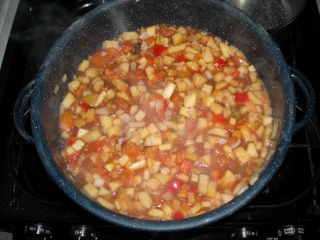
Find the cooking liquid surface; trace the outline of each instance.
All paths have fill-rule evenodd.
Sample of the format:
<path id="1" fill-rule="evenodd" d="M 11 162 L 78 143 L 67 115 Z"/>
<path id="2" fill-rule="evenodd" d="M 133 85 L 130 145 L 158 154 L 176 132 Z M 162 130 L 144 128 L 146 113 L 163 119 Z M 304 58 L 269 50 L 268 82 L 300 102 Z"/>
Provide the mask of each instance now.
<path id="1" fill-rule="evenodd" d="M 7 71 L 1 70 L 2 79 L 10 79 L 5 85 L 7 90 L 2 98 L 6 100 L 6 104 L 1 103 L 2 114 L 5 116 L 1 130 L 2 137 L 1 141 L 0 186 L 0 215 L 1 225 L 9 220 L 13 222 L 47 222 L 53 225 L 59 239 L 70 239 L 64 238 L 69 226 L 75 223 L 92 225 L 111 239 L 134 239 L 138 236 L 142 239 L 163 239 L 164 236 L 168 238 L 177 239 L 184 237 L 190 239 L 208 239 L 216 233 L 222 235 L 221 239 L 229 239 L 230 235 L 223 234 L 232 226 L 241 226 L 253 224 L 264 234 L 266 230 L 269 235 L 277 236 L 278 227 L 267 228 L 264 224 L 280 226 L 284 223 L 295 223 L 310 227 L 308 233 L 312 233 L 313 221 L 318 222 L 317 217 L 319 198 L 319 187 L 304 194 L 303 193 L 310 186 L 318 168 L 317 156 L 319 156 L 318 118 L 317 111 L 312 122 L 295 134 L 288 153 L 280 169 L 262 192 L 246 207 L 237 213 L 214 225 L 187 232 L 167 234 L 150 234 L 121 229 L 103 222 L 89 214 L 75 204 L 60 191 L 45 172 L 34 146 L 25 142 L 15 130 L 11 114 L 14 102 L 22 86 L 34 79 L 38 68 L 47 49 L 50 45 L 44 48 L 38 48 L 37 39 L 32 39 L 34 32 L 31 27 L 39 25 L 38 12 L 40 4 L 33 4 L 28 1 L 21 1 L 17 15 L 33 19 L 33 21 L 18 21 L 26 18 L 16 18 L 11 40 L 8 46 L 10 52 L 5 59 L 5 64 Z M 320 53 L 319 44 L 314 44 L 320 41 L 319 31 L 320 27 L 315 23 L 319 22 L 319 15 L 315 1 L 309 1 L 304 12 L 299 19 L 299 24 L 294 28 L 299 31 L 291 33 L 292 38 L 285 47 L 295 46 L 293 53 L 284 49 L 288 56 L 288 62 L 297 66 L 310 80 L 317 93 L 320 89 L 317 79 L 320 78 L 318 69 L 314 67 L 313 63 Z M 59 35 L 54 33 L 54 37 L 43 34 L 44 43 L 50 42 Z M 31 39 L 17 39 L 16 34 L 23 36 L 31 36 Z M 31 35 L 26 35 L 25 31 L 31 29 Z M 303 106 L 303 100 L 298 99 L 298 104 Z M 16 71 L 18 63 L 22 71 Z M 15 64 L 10 65 L 13 57 Z M 36 54 L 40 50 L 42 54 Z M 62 33 L 63 27 L 59 28 Z M 299 110 L 298 116 L 302 114 Z M 222 234 L 219 228 L 223 229 Z"/>

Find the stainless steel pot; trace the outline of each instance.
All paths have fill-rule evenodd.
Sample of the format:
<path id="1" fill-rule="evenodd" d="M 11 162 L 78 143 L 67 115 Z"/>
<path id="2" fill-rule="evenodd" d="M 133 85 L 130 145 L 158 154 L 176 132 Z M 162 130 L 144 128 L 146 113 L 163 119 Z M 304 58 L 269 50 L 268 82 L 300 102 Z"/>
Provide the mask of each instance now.
<path id="1" fill-rule="evenodd" d="M 235 8 L 223 2 L 215 0 L 187 0 L 183 1 L 169 0 L 144 0 L 136 1 L 123 0 L 119 1 L 109 1 L 78 20 L 66 30 L 50 51 L 45 59 L 34 84 L 30 84 L 21 93 L 16 102 L 14 113 L 15 123 L 20 133 L 29 141 L 34 141 L 40 157 L 47 171 L 60 188 L 75 202 L 94 215 L 109 222 L 134 229 L 154 231 L 173 231 L 194 228 L 220 220 L 232 214 L 244 206 L 260 192 L 277 171 L 287 151 L 294 131 L 304 126 L 311 116 L 314 108 L 314 94 L 311 85 L 300 71 L 289 67 L 274 42 L 263 28 L 242 12 Z M 137 29 L 155 24 L 182 25 L 204 30 L 225 40 L 241 49 L 255 66 L 263 81 L 272 101 L 273 115 L 279 125 L 269 156 L 262 168 L 259 178 L 241 195 L 218 209 L 199 216 L 178 221 L 150 221 L 133 218 L 116 213 L 106 209 L 85 195 L 78 185 L 65 169 L 64 162 L 60 154 L 61 149 L 59 127 L 59 106 L 67 90 L 67 83 L 61 82 L 61 77 L 66 73 L 70 81 L 80 62 L 89 55 L 101 47 L 102 40 L 115 38 L 124 31 Z M 295 92 L 293 82 L 297 82 L 302 89 L 307 100 L 307 112 L 305 116 L 300 122 L 295 124 Z M 22 114 L 31 96 L 31 112 L 32 136 L 28 135 L 23 127 Z M 54 91 L 59 86 L 59 92 Z"/>

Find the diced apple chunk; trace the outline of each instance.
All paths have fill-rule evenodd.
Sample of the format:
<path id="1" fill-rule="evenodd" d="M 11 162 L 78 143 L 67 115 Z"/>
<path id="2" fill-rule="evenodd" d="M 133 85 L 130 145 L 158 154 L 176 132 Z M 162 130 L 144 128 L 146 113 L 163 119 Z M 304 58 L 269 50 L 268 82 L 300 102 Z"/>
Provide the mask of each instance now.
<path id="1" fill-rule="evenodd" d="M 74 151 L 78 151 L 82 149 L 85 144 L 81 139 L 79 139 L 74 143 L 73 142 L 72 147 L 76 150 Z"/>
<path id="2" fill-rule="evenodd" d="M 169 47 L 167 51 L 168 53 L 169 54 L 170 54 L 182 51 L 186 49 L 187 45 L 186 43 L 183 43 L 181 44 Z"/>
<path id="3" fill-rule="evenodd" d="M 241 163 L 245 163 L 250 160 L 250 157 L 246 150 L 242 147 L 240 147 L 242 146 L 238 147 L 234 149 L 233 148 L 234 155 L 239 162 Z"/>
<path id="4" fill-rule="evenodd" d="M 153 203 L 152 199 L 150 195 L 147 191 L 141 191 L 143 192 L 139 192 L 138 195 L 139 200 L 142 206 L 148 209 L 151 209 Z"/>
<path id="5" fill-rule="evenodd" d="M 113 85 L 119 90 L 122 91 L 126 92 L 124 91 L 127 91 L 128 87 L 128 84 L 123 81 L 119 79 L 116 79 L 112 81 Z"/>
<path id="6" fill-rule="evenodd" d="M 122 185 L 122 182 L 118 180 L 113 180 L 108 183 L 108 184 L 110 188 L 111 191 L 114 192 Z"/>
<path id="7" fill-rule="evenodd" d="M 112 48 L 118 49 L 119 47 L 119 42 L 114 40 L 105 40 L 103 43 L 103 49 Z"/>
<path id="8" fill-rule="evenodd" d="M 174 45 L 177 45 L 184 41 L 185 35 L 178 32 L 176 33 L 172 36 L 172 41 Z"/>
<path id="9" fill-rule="evenodd" d="M 198 187 L 198 191 L 201 195 L 202 194 L 206 195 L 208 190 L 209 178 L 209 176 L 205 174 L 199 174 Z"/>
<path id="10" fill-rule="evenodd" d="M 184 97 L 184 106 L 187 107 L 194 107 L 196 105 L 197 101 L 197 94 L 198 93 L 195 92 L 191 93 Z"/>
<path id="11" fill-rule="evenodd" d="M 104 207 L 111 210 L 115 209 L 115 205 L 109 201 L 103 198 L 99 197 L 97 199 L 98 204 L 99 203 Z"/>
<path id="12" fill-rule="evenodd" d="M 75 97 L 69 92 L 65 97 L 62 102 L 62 104 L 61 102 L 62 106 L 66 109 L 69 109 L 71 105 L 71 104 L 75 102 Z"/>
<path id="13" fill-rule="evenodd" d="M 134 118 L 136 119 L 134 120 L 141 121 L 142 121 L 146 115 L 146 113 L 140 109 L 137 113 Z"/>
<path id="14" fill-rule="evenodd" d="M 99 139 L 99 138 L 101 135 L 100 131 L 97 128 L 96 130 L 90 131 L 82 136 L 81 138 L 84 142 L 89 143 L 94 141 L 98 139 Z"/>
<path id="15" fill-rule="evenodd" d="M 223 188 L 224 189 L 228 189 L 232 187 L 235 183 L 236 181 L 236 177 L 234 173 L 229 170 L 226 170 L 222 178 L 219 183 L 219 186 Z"/>
<path id="16" fill-rule="evenodd" d="M 93 198 L 97 198 L 99 190 L 91 183 L 86 183 L 88 184 L 84 185 L 84 189 L 87 194 L 88 194 Z"/>
<path id="17" fill-rule="evenodd" d="M 85 71 L 90 65 L 90 64 L 89 60 L 83 60 L 79 66 L 78 69 L 78 71 L 82 72 L 86 72 Z"/>
<path id="18" fill-rule="evenodd" d="M 107 131 L 107 132 L 109 138 L 115 137 L 119 137 L 121 134 L 121 129 L 119 125 L 113 125 L 115 126 L 111 126 Z"/>
<path id="19" fill-rule="evenodd" d="M 175 84 L 169 81 L 168 81 L 165 86 L 163 90 L 162 96 L 165 98 L 169 99 L 172 95 L 176 86 Z"/>
<path id="20" fill-rule="evenodd" d="M 200 74 L 199 73 L 195 73 L 192 77 L 192 82 L 194 86 L 199 87 L 206 83 L 206 78 Z"/>
<path id="21" fill-rule="evenodd" d="M 197 160 L 200 162 L 200 163 L 205 165 L 209 167 L 211 166 L 211 161 L 210 154 L 206 154 L 202 156 Z"/>
<path id="22" fill-rule="evenodd" d="M 162 144 L 162 137 L 159 135 L 160 136 L 156 135 L 152 135 L 148 136 L 145 140 L 144 146 L 158 146 Z"/>
<path id="23" fill-rule="evenodd" d="M 159 180 L 156 178 L 153 177 L 149 179 L 146 184 L 149 189 L 154 190 L 158 189 L 159 188 L 161 184 Z"/>
<path id="24" fill-rule="evenodd" d="M 140 38 L 139 37 L 138 33 L 136 32 L 125 32 L 121 34 L 121 38 L 122 37 L 124 41 L 130 41 L 136 39 Z"/>
<path id="25" fill-rule="evenodd" d="M 157 174 L 154 174 L 154 177 L 158 179 L 160 182 L 162 186 L 168 183 L 172 177 L 171 176 L 171 175 L 159 173 L 155 173 Z"/>
<path id="26" fill-rule="evenodd" d="M 162 219 L 165 217 L 165 212 L 159 209 L 158 209 L 153 208 L 149 210 L 148 213 L 149 216 L 157 218 Z"/>
<path id="27" fill-rule="evenodd" d="M 214 60 L 214 58 L 211 51 L 209 47 L 202 47 L 202 52 L 203 60 L 207 63 L 213 62 Z"/>

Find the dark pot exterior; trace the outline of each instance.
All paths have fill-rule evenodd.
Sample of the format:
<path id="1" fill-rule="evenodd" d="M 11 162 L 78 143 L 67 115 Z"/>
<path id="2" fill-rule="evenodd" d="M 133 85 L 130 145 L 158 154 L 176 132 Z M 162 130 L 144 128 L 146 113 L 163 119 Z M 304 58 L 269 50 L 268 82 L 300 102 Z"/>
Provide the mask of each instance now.
<path id="1" fill-rule="evenodd" d="M 33 138 L 40 157 L 46 169 L 54 180 L 60 187 L 72 200 L 91 213 L 106 221 L 133 229 L 155 231 L 172 231 L 188 229 L 205 225 L 222 219 L 232 214 L 244 206 L 259 193 L 272 177 L 280 166 L 289 146 L 293 133 L 295 118 L 295 93 L 289 70 L 285 60 L 274 42 L 263 28 L 237 9 L 218 0 L 204 1 L 188 0 L 184 1 L 166 0 L 161 1 L 153 0 L 127 1 L 121 0 L 108 2 L 89 13 L 70 26 L 50 51 L 42 66 L 33 89 L 31 112 Z M 211 34 L 216 35 L 236 46 L 245 53 L 250 62 L 254 64 L 263 81 L 272 101 L 273 117 L 280 124 L 270 152 L 274 151 L 270 159 L 266 160 L 260 176 L 252 186 L 237 198 L 214 211 L 195 217 L 178 221 L 148 221 L 129 217 L 115 213 L 103 207 L 84 195 L 77 187 L 77 185 L 64 169 L 64 162 L 60 154 L 62 147 L 60 143 L 59 120 L 59 107 L 67 89 L 67 83 L 62 83 L 61 78 L 65 72 L 70 82 L 78 66 L 82 60 L 101 47 L 102 41 L 117 37 L 121 32 L 133 30 L 155 24 L 182 25 L 204 30 Z M 58 94 L 53 92 L 59 86 Z"/>

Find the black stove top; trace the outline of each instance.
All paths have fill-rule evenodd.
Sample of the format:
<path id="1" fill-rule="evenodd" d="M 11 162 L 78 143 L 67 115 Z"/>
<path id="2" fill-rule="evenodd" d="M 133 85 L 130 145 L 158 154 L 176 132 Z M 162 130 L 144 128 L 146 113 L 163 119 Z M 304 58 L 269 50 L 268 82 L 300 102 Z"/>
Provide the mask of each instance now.
<path id="1" fill-rule="evenodd" d="M 23 139 L 16 130 L 13 121 L 12 112 L 15 100 L 23 87 L 35 78 L 39 67 L 49 49 L 62 32 L 77 18 L 103 2 L 104 1 L 58 1 L 22 0 L 19 4 L 0 74 L 0 106 L 2 118 L 0 132 L 2 137 L 0 147 L 0 230 L 12 233 L 12 239 L 241 239 L 246 238 L 275 240 L 280 239 L 320 239 L 320 183 L 318 179 L 320 175 L 319 164 L 320 149 L 319 112 L 317 108 L 320 102 L 316 100 L 316 109 L 312 118 L 305 127 L 295 133 L 289 150 L 280 169 L 260 194 L 244 208 L 229 217 L 210 225 L 186 231 L 165 233 L 143 232 L 122 228 L 103 221 L 91 215 L 73 202 L 59 189 L 46 173 L 34 146 Z M 320 54 L 320 18 L 316 1 L 309 0 L 303 12 L 294 24 L 287 40 L 279 43 L 280 48 L 289 63 L 295 66 L 308 77 L 316 93 L 319 91 L 320 70 L 317 66 Z M 304 113 L 304 101 L 297 87 L 297 122 Z M 29 122 L 27 113 L 24 121 Z"/>

